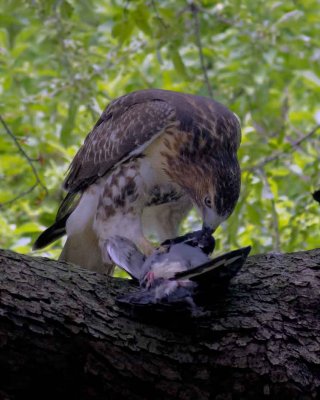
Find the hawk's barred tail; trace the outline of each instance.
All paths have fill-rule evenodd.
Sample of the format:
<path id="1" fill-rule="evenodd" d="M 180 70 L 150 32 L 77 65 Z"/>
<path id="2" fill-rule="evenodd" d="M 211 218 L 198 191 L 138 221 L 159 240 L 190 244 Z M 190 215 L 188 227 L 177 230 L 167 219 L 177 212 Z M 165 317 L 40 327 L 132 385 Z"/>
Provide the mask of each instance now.
<path id="1" fill-rule="evenodd" d="M 67 214 L 61 219 L 57 221 L 43 232 L 40 235 L 35 242 L 33 246 L 33 250 L 36 250 L 41 249 L 63 236 L 66 232 L 66 222 L 69 216 L 69 214 Z"/>

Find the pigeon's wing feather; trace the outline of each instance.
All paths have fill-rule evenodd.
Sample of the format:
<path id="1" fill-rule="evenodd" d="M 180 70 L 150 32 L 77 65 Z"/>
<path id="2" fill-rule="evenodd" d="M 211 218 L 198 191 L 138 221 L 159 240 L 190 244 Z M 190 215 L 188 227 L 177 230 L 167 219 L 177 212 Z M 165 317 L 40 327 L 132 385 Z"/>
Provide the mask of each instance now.
<path id="1" fill-rule="evenodd" d="M 187 287 L 180 286 L 176 285 L 176 288 L 170 292 L 166 293 L 166 286 L 168 285 L 168 281 L 161 283 L 160 293 L 159 291 L 159 287 L 156 287 L 148 289 L 139 289 L 132 292 L 121 295 L 117 297 L 117 302 L 124 305 L 139 306 L 146 306 L 160 304 L 167 305 L 181 303 L 187 304 L 193 292 L 193 286 Z"/>
<path id="2" fill-rule="evenodd" d="M 184 280 L 189 279 L 196 282 L 200 283 L 202 281 L 209 283 L 214 280 L 230 280 L 240 269 L 245 262 L 248 255 L 251 249 L 251 245 L 247 247 L 243 248 L 227 253 L 189 270 L 176 273 L 171 279 L 174 280 Z"/>
<path id="3" fill-rule="evenodd" d="M 175 261 L 179 261 L 184 264 L 190 269 L 195 267 L 201 265 L 210 260 L 208 256 L 198 247 L 193 247 L 190 245 L 183 243 L 179 243 L 170 247 L 169 256 L 170 260 Z"/>
<path id="4" fill-rule="evenodd" d="M 108 239 L 106 243 L 106 249 L 109 255 L 113 262 L 128 273 L 131 277 L 136 279 L 140 281 L 142 279 L 141 270 L 143 264 L 145 260 L 145 256 L 140 252 L 133 242 L 123 237 L 115 236 Z"/>
<path id="5" fill-rule="evenodd" d="M 212 230 L 208 229 L 202 229 L 200 230 L 191 232 L 181 236 L 174 238 L 165 240 L 161 245 L 162 246 L 168 245 L 171 246 L 183 243 L 193 247 L 197 247 L 201 248 L 204 253 L 209 254 L 213 252 L 215 245 L 215 240 L 212 234 Z"/>

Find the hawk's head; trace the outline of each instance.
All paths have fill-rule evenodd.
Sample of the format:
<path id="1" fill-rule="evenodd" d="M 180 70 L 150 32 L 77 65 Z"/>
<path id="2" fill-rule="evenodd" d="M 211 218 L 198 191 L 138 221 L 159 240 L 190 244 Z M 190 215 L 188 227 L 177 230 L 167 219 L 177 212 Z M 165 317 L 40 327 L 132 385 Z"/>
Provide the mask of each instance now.
<path id="1" fill-rule="evenodd" d="M 203 226 L 215 230 L 224 220 L 228 218 L 235 208 L 240 192 L 241 177 L 240 176 L 240 168 L 237 159 L 234 155 L 225 155 L 220 155 L 219 159 L 204 159 L 200 173 L 194 176 L 193 179 L 197 179 L 199 183 L 194 186 L 190 193 L 197 207 L 201 213 L 203 221 Z"/>
<path id="2" fill-rule="evenodd" d="M 200 212 L 202 217 L 204 227 L 215 230 L 224 220 L 228 218 L 234 209 L 240 194 L 240 185 L 241 183 L 240 170 L 236 154 L 229 152 L 220 152 L 216 157 L 205 153 L 201 159 L 190 159 L 187 169 L 176 173 L 176 178 L 189 195 Z"/>
<path id="3" fill-rule="evenodd" d="M 237 157 L 237 152 L 240 142 L 240 126 L 236 117 L 227 113 L 213 114 L 212 120 L 200 113 L 197 117 L 187 118 L 184 114 L 183 134 L 169 136 L 172 142 L 165 154 L 167 161 L 166 171 L 173 181 L 177 183 L 187 192 L 202 215 L 204 227 L 215 230 L 234 210 L 240 191 L 240 169 Z"/>

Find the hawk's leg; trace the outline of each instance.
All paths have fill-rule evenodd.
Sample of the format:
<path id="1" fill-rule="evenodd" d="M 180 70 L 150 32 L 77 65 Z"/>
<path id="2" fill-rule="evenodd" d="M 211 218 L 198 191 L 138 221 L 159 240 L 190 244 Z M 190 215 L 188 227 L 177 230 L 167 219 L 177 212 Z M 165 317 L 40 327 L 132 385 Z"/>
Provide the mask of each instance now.
<path id="1" fill-rule="evenodd" d="M 113 263 L 106 251 L 105 243 L 108 238 L 114 236 L 119 236 L 124 237 L 130 240 L 140 249 L 142 253 L 148 256 L 155 250 L 153 246 L 143 235 L 141 223 L 141 218 L 139 215 L 129 214 L 122 215 L 121 211 L 105 219 L 101 217 L 102 210 L 98 208 L 97 215 L 94 224 L 94 228 L 99 239 L 99 245 L 102 253 L 102 257 L 105 263 L 108 264 Z"/>
<path id="2" fill-rule="evenodd" d="M 178 236 L 181 223 L 191 210 L 192 204 L 189 198 L 185 195 L 175 201 L 169 202 L 162 204 L 146 207 L 143 211 L 143 215 L 142 219 L 143 223 L 143 230 L 146 235 L 154 236 L 160 243 L 168 239 L 172 239 Z"/>
<path id="3" fill-rule="evenodd" d="M 150 241 L 147 240 L 143 235 L 143 233 L 141 233 L 141 237 L 139 238 L 138 239 L 136 244 L 140 249 L 146 256 L 150 256 L 155 250 L 155 248 Z"/>

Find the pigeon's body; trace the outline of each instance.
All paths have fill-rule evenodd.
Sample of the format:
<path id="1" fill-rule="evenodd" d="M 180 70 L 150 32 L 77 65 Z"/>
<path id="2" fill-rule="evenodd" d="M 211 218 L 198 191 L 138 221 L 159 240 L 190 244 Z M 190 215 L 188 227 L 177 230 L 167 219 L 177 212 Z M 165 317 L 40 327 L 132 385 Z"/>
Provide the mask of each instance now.
<path id="1" fill-rule="evenodd" d="M 223 286 L 236 274 L 244 263 L 251 247 L 244 248 L 227 253 L 214 259 L 208 257 L 214 248 L 214 239 L 209 231 L 203 230 L 190 233 L 178 238 L 166 241 L 150 256 L 146 258 L 137 248 L 134 243 L 125 238 L 117 236 L 109 239 L 105 249 L 113 261 L 120 267 L 126 271 L 134 278 L 139 281 L 141 287 L 138 291 L 122 296 L 121 303 L 144 306 L 151 304 L 160 303 L 164 301 L 168 303 L 181 302 L 185 303 L 194 310 L 196 306 L 193 299 L 194 295 L 203 289 L 208 292 L 216 289 L 219 285 Z"/>
<path id="2" fill-rule="evenodd" d="M 116 264 L 142 283 L 144 282 L 148 274 L 153 273 L 155 279 L 171 279 L 177 272 L 181 272 L 193 268 L 210 260 L 208 254 L 212 253 L 215 243 L 214 239 L 210 230 L 203 229 L 177 238 L 165 241 L 160 248 L 155 250 L 151 256 L 145 257 L 138 249 L 133 242 L 126 238 L 118 236 L 110 238 L 106 243 L 105 250 Z"/>
<path id="3" fill-rule="evenodd" d="M 209 261 L 209 257 L 198 247 L 193 247 L 184 243 L 179 243 L 169 247 L 167 252 L 156 252 L 146 259 L 143 265 L 144 272 L 152 271 L 154 275 L 154 279 L 172 279 L 176 273 L 188 270 L 206 262 Z"/>

